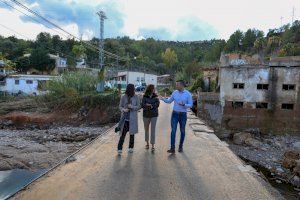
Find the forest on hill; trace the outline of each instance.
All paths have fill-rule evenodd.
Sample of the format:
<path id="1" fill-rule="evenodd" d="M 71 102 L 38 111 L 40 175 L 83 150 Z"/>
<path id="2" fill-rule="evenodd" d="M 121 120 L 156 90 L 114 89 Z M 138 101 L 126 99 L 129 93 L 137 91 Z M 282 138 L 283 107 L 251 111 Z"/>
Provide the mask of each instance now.
<path id="1" fill-rule="evenodd" d="M 258 53 L 262 55 L 267 59 L 271 56 L 293 56 L 300 55 L 300 21 L 295 21 L 292 25 L 288 24 L 276 29 L 270 29 L 268 33 L 255 29 L 250 29 L 245 32 L 238 30 L 231 35 L 228 40 L 215 39 L 207 41 L 194 41 L 190 42 L 168 41 L 161 41 L 150 38 L 141 40 L 135 40 L 128 37 L 109 38 L 105 40 L 105 50 L 119 56 L 120 60 L 109 57 L 105 57 L 105 66 L 109 68 L 113 67 L 122 69 L 145 69 L 150 72 L 154 72 L 158 74 L 173 73 L 181 73 L 183 76 L 193 70 L 205 66 L 216 66 L 220 58 L 221 52 L 229 53 L 236 52 L 251 55 Z M 5 37 L 0 36 L 0 60 L 5 60 L 6 63 L 20 72 L 26 72 L 29 68 L 34 68 L 41 71 L 50 71 L 54 66 L 54 62 L 49 58 L 48 54 L 54 54 L 62 57 L 67 58 L 69 67 L 75 67 L 76 61 L 78 59 L 84 58 L 89 66 L 93 68 L 98 66 L 99 60 L 99 52 L 85 43 L 89 43 L 98 46 L 100 39 L 94 38 L 89 41 L 80 42 L 71 38 L 66 40 L 57 35 L 52 36 L 48 33 L 43 32 L 38 35 L 34 41 L 15 38 L 15 36 Z M 23 56 L 26 54 L 31 56 Z"/>

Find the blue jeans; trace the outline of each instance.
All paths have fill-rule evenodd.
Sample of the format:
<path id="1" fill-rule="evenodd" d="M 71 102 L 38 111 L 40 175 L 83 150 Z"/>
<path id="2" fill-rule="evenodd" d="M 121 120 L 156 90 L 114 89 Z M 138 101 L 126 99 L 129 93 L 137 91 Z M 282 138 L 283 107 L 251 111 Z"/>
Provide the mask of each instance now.
<path id="1" fill-rule="evenodd" d="M 180 132 L 181 132 L 179 148 L 182 148 L 183 146 L 184 141 L 185 137 L 185 130 L 187 119 L 187 113 L 180 113 L 174 112 L 172 113 L 171 122 L 171 129 L 172 127 L 171 136 L 171 149 L 175 149 L 175 143 L 177 128 L 178 122 L 180 125 Z"/>

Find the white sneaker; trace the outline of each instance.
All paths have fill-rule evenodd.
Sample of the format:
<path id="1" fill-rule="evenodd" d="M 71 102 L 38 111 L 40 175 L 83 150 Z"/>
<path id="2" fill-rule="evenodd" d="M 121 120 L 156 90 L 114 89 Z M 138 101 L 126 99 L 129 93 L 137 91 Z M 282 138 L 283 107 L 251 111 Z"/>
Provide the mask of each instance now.
<path id="1" fill-rule="evenodd" d="M 129 153 L 133 153 L 133 148 L 129 148 L 128 151 Z"/>
<path id="2" fill-rule="evenodd" d="M 118 155 L 121 155 L 122 154 L 122 150 L 118 150 Z"/>

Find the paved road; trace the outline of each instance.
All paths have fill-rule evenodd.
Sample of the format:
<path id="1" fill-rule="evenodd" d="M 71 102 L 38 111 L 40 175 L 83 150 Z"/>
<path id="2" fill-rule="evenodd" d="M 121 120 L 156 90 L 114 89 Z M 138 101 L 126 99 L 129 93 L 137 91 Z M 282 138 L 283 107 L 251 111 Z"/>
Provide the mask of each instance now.
<path id="1" fill-rule="evenodd" d="M 135 152 L 131 155 L 126 152 L 119 158 L 116 154 L 116 147 L 118 136 L 111 132 L 77 155 L 77 161 L 63 165 L 30 186 L 27 190 L 20 193 L 13 198 L 30 200 L 39 199 L 89 199 L 136 200 L 143 199 L 148 200 L 167 199 L 178 200 L 192 199 L 199 200 L 251 199 L 256 200 L 281 199 L 280 195 L 258 176 L 252 168 L 244 165 L 228 148 L 225 143 L 221 142 L 214 134 L 209 133 L 210 129 L 197 119 L 189 119 L 184 153 L 169 156 L 166 152 L 169 146 L 169 126 L 171 107 L 167 105 L 161 104 L 157 135 L 157 149 L 154 154 L 144 149 L 144 137 L 141 117 L 140 121 L 140 132 L 136 138 Z M 191 125 L 198 130 L 195 134 L 190 127 Z M 128 140 L 126 140 L 125 147 L 127 148 Z"/>

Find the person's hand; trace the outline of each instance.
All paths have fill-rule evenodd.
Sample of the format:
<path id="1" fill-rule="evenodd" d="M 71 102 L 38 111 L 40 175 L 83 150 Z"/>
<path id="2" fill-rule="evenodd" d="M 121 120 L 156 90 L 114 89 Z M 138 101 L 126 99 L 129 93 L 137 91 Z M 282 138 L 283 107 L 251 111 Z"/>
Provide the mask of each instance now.
<path id="1" fill-rule="evenodd" d="M 128 104 L 127 108 L 128 107 L 130 109 L 134 108 L 133 107 L 132 104 Z"/>
<path id="2" fill-rule="evenodd" d="M 180 106 L 184 106 L 186 105 L 182 102 L 178 103 Z"/>
<path id="3" fill-rule="evenodd" d="M 153 107 L 152 105 L 147 103 L 146 106 L 150 107 L 151 110 Z"/>
<path id="4" fill-rule="evenodd" d="M 130 111 L 129 110 L 128 108 L 124 108 L 123 111 L 124 112 L 126 113 Z"/>

